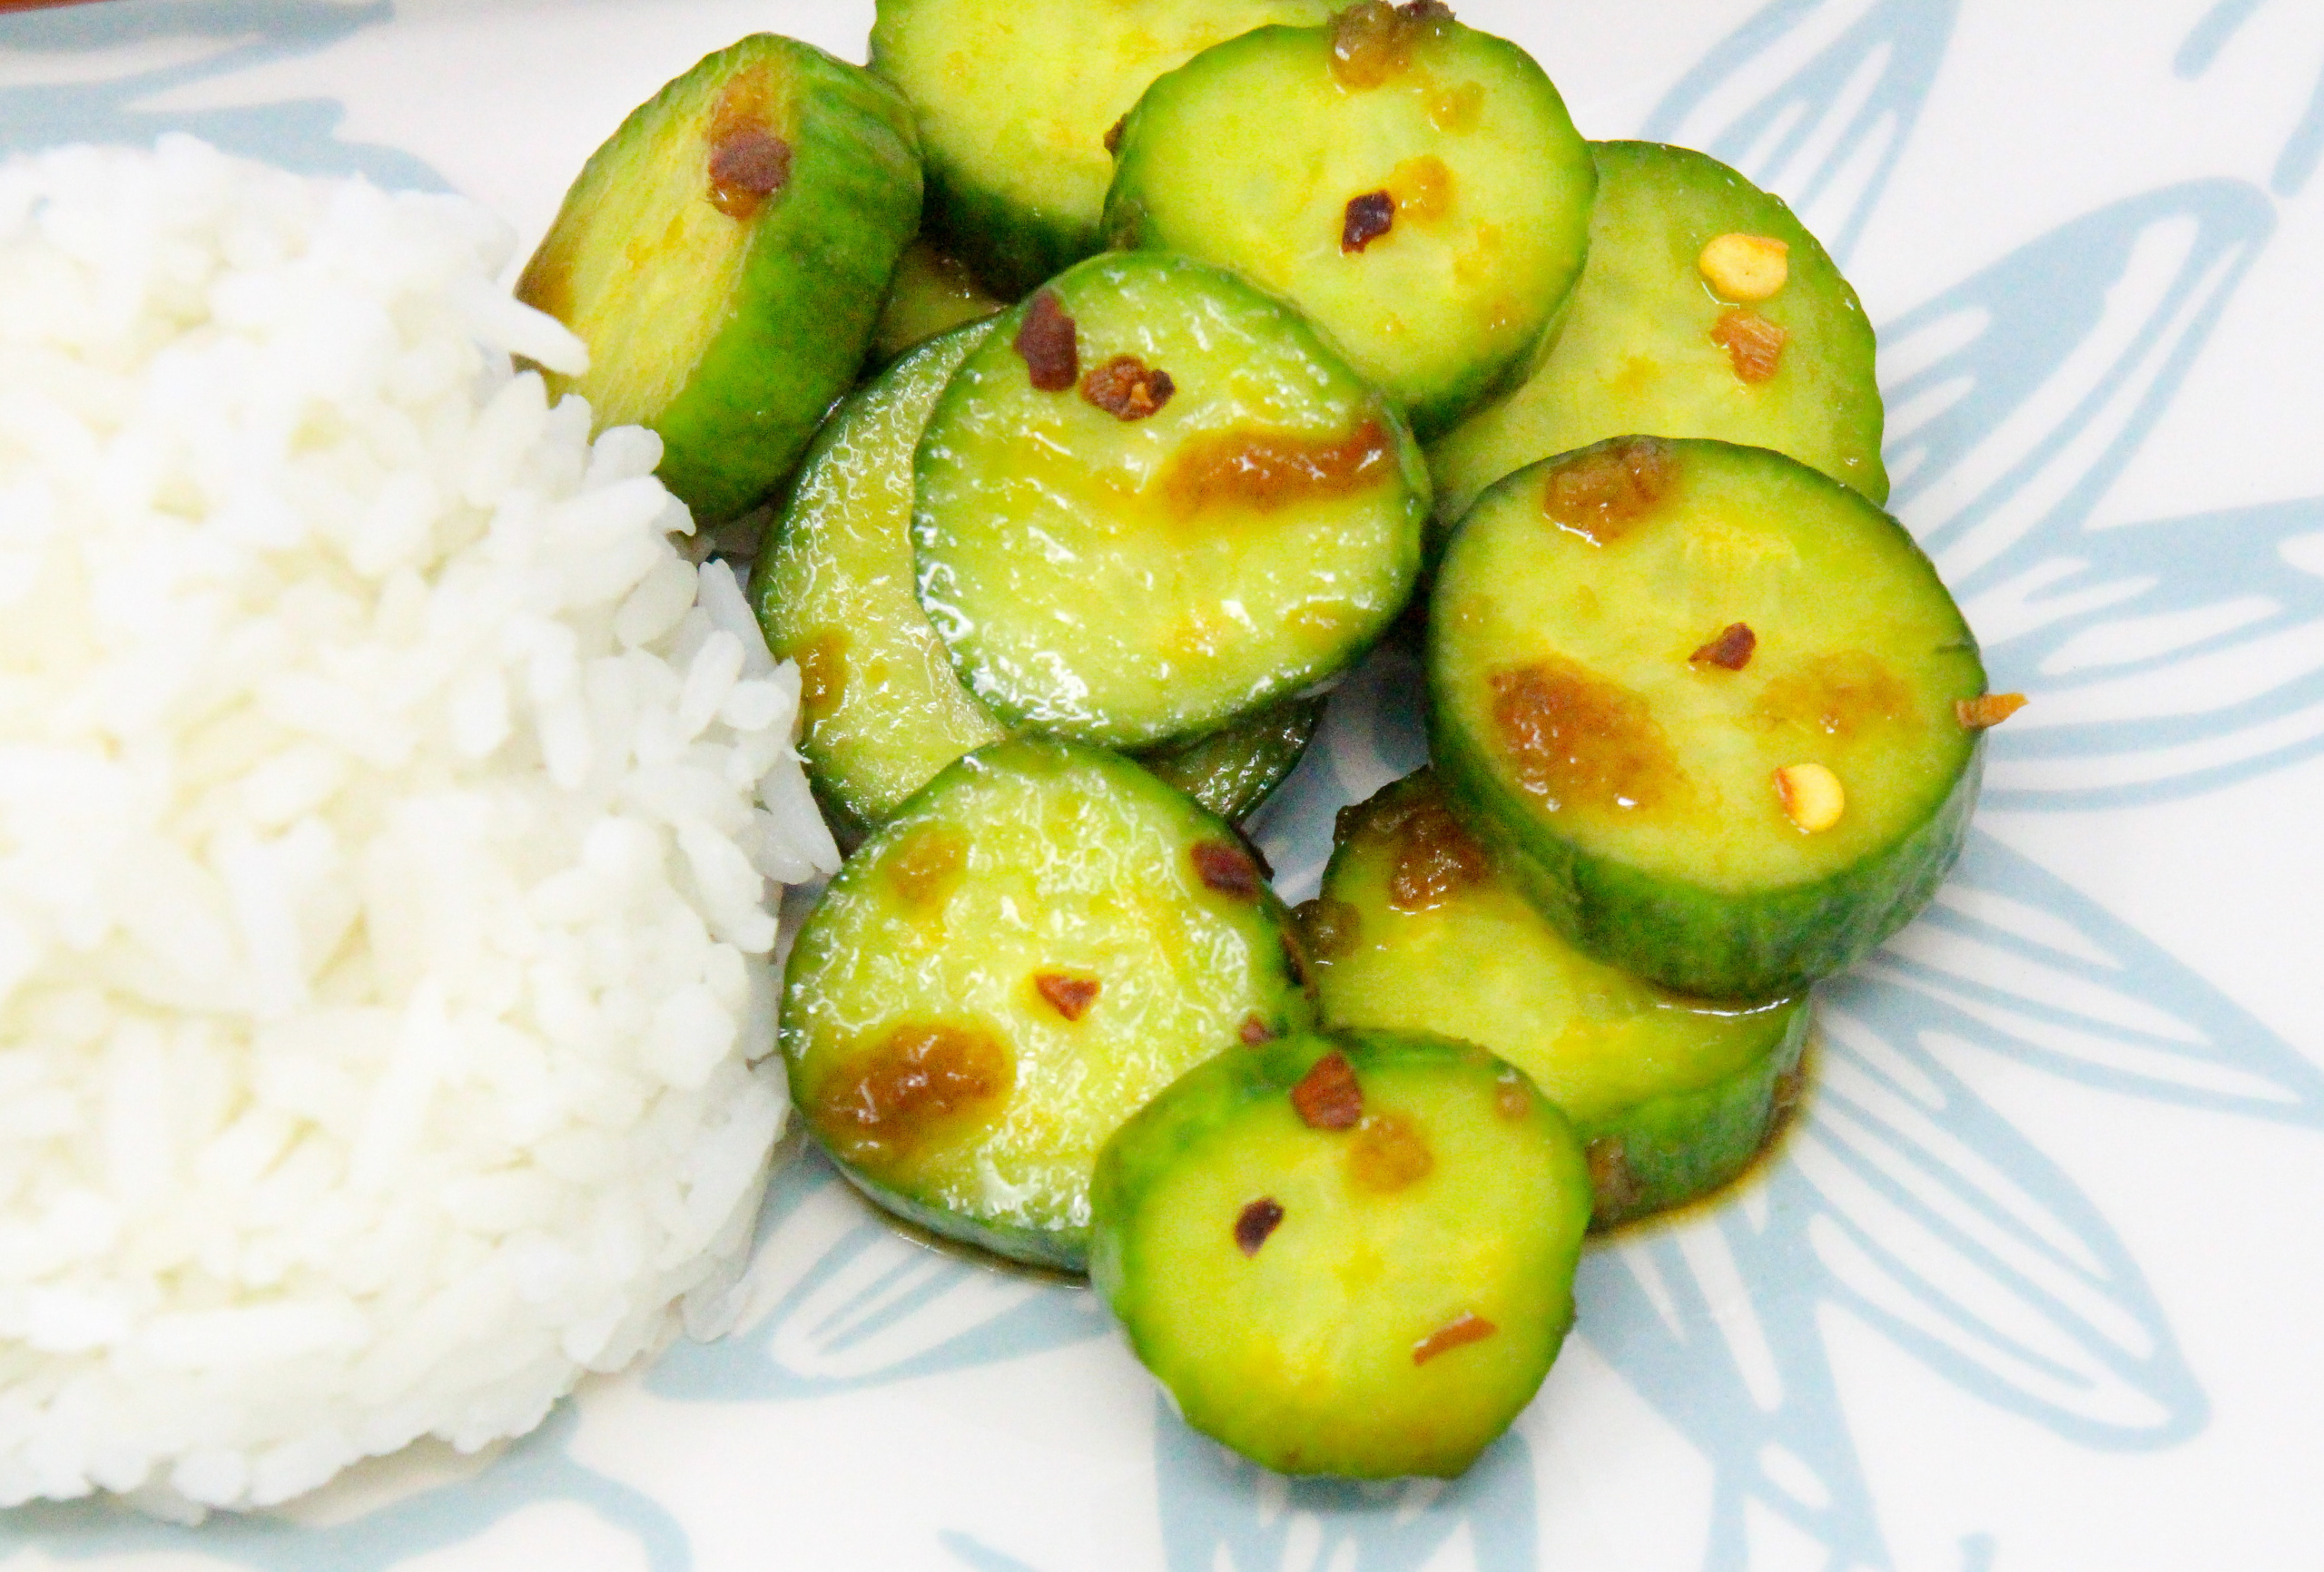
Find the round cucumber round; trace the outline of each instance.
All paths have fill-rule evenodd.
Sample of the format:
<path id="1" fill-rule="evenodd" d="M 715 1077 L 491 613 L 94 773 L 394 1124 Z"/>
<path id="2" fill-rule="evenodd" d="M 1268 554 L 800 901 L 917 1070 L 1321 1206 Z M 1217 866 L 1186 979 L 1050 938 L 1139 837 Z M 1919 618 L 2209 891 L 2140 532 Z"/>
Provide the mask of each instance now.
<path id="1" fill-rule="evenodd" d="M 798 662 L 802 676 L 800 753 L 836 834 L 859 840 L 956 758 L 1009 734 L 960 684 L 913 591 L 911 456 L 929 413 L 953 369 L 994 328 L 988 319 L 955 329 L 915 349 L 841 405 L 818 435 L 755 565 L 752 596 L 773 655 Z"/>
<path id="2" fill-rule="evenodd" d="M 801 667 L 803 722 L 799 748 L 819 801 L 843 844 L 858 842 L 953 759 L 1009 734 L 960 683 L 914 594 L 910 531 L 912 454 L 927 416 L 950 373 L 993 327 L 984 320 L 943 334 L 911 351 L 841 405 L 819 433 L 755 565 L 752 595 L 772 652 Z M 1147 767 L 1224 817 L 1237 820 L 1255 811 L 1298 763 L 1320 721 L 1322 700 L 1293 699 L 1231 722 L 1218 732 L 1148 755 Z"/>
<path id="3" fill-rule="evenodd" d="M 855 378 L 897 259 L 918 227 L 922 182 L 909 105 L 888 83 L 796 40 L 758 34 L 706 58 L 631 114 L 586 163 L 517 286 L 517 298 L 564 321 L 590 349 L 591 368 L 578 378 L 551 378 L 552 391 L 585 396 L 599 427 L 645 424 L 664 439 L 660 477 L 703 523 L 718 523 L 751 509 L 791 472 L 829 407 Z"/>
<path id="4" fill-rule="evenodd" d="M 931 1230 L 1033 1264 L 1079 1271 L 1088 1240 L 1088 1178 L 1099 1147 L 1121 1122 L 1186 1070 L 1219 1051 L 1288 1035 L 1312 1020 L 1297 935 L 1257 862 L 1228 825 L 1128 760 L 1073 744 L 1020 738 L 980 750 L 943 770 L 846 863 L 803 925 L 787 963 L 779 1032 L 794 1105 L 844 1173 L 881 1205 Z"/>
<path id="5" fill-rule="evenodd" d="M 1427 651 L 1432 756 L 1448 796 L 1551 921 L 1589 955 L 1679 991 L 1705 997 L 1769 998 L 1844 968 L 1913 917 L 1959 854 L 1978 781 L 1982 739 L 1955 709 L 1986 690 L 1975 641 L 1933 566 L 1902 526 L 1855 491 L 1780 454 L 1711 441 L 1623 437 L 1517 471 L 1486 492 L 1455 531 L 1431 597 Z"/>
<path id="6" fill-rule="evenodd" d="M 1543 337 L 1582 267 L 1595 176 L 1590 154 L 1551 80 L 1521 47 L 1455 23 L 1443 6 L 1364 0 L 1323 27 L 1265 27 L 1215 46 L 1153 83 L 1125 121 L 1105 221 L 1115 244 L 1171 251 L 1229 267 L 1300 308 L 1331 333 L 1358 368 L 1396 398 L 1423 437 L 1443 430 L 1518 369 Z"/>
<path id="7" fill-rule="evenodd" d="M 963 264 L 921 238 L 908 247 L 900 258 L 872 336 L 869 357 L 875 366 L 891 363 L 906 350 L 956 328 L 987 318 L 1003 309 L 1006 303 L 987 292 Z"/>
<path id="8" fill-rule="evenodd" d="M 1096 257 L 1068 270 L 1009 312 L 951 377 L 929 419 L 916 455 L 913 528 L 921 600 L 966 685 L 1001 722 L 1126 750 L 1199 735 L 1308 688 L 1356 661 L 1396 619 L 1416 580 L 1427 497 L 1424 467 L 1402 417 L 1296 312 L 1219 269 L 1147 251 Z"/>
<path id="9" fill-rule="evenodd" d="M 1783 202 L 1708 154 L 1651 142 L 1593 143 L 1598 179 L 1587 260 L 1556 337 L 1521 384 L 1436 441 L 1430 450 L 1441 524 L 1449 528 L 1487 485 L 1525 464 L 1623 434 L 1712 437 L 1786 453 L 1883 505 L 1889 486 L 1881 455 L 1885 412 L 1875 374 L 1875 333 L 1855 293 L 1826 251 Z M 1738 363 L 1731 313 L 1748 313 L 1772 328 L 1771 360 Z M 1770 256 L 1771 268 L 1729 272 L 1713 245 L 1740 246 L 1739 236 Z M 1723 294 L 1713 273 L 1742 298 Z"/>
<path id="10" fill-rule="evenodd" d="M 1723 1185 L 1748 1166 L 1793 1101 L 1810 1014 L 1804 993 L 1759 1003 L 1725 1004 L 1679 996 L 1582 955 L 1541 916 L 1451 811 L 1427 771 L 1393 783 L 1364 803 L 1343 811 L 1319 897 L 1301 909 L 1324 1021 L 1333 1027 L 1432 1032 L 1480 1044 L 1517 1066 L 1571 1118 L 1589 1154 L 1595 1194 L 1593 1225 L 1604 1227 L 1679 1204 Z"/>
<path id="11" fill-rule="evenodd" d="M 940 244 L 968 262 L 999 292 L 1012 299 L 1102 247 L 1100 215 L 1112 168 L 1108 133 L 1154 78 L 1213 44 L 1268 22 L 1320 23 L 1334 8 L 1329 0 L 879 0 L 871 37 L 871 68 L 896 84 L 912 102 L 928 164 L 930 231 Z"/>
<path id="12" fill-rule="evenodd" d="M 1100 1156 L 1093 1186 L 1092 1282 L 1189 1424 L 1264 1466 L 1285 1473 L 1376 1477 L 1459 1474 L 1532 1400 L 1573 1320 L 1572 1282 L 1591 1206 L 1587 1163 L 1567 1120 L 1518 1072 L 1472 1044 L 1367 1031 L 1299 1037 L 1255 1052 L 1232 1051 L 1193 1069 L 1119 1128 Z"/>

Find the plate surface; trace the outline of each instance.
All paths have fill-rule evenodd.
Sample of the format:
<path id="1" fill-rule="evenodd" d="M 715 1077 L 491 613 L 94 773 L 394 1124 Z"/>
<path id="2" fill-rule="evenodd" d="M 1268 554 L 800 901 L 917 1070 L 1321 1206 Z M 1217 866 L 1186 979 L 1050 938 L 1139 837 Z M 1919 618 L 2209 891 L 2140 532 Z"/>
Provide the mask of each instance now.
<path id="1" fill-rule="evenodd" d="M 1983 637 L 1995 687 L 2034 696 L 1995 742 L 1971 850 L 1930 914 L 1863 968 L 1821 989 L 1822 1084 L 1780 1156 L 1730 1204 L 1596 1247 L 1584 1262 L 1578 1334 L 1518 1428 L 1453 1485 L 1290 1484 L 1231 1460 L 1176 1420 L 1084 1292 L 998 1272 L 914 1244 L 879 1223 L 818 1162 L 786 1149 L 749 1278 L 745 1330 L 582 1391 L 532 1438 L 481 1460 L 426 1449 L 367 1468 L 285 1514 L 173 1528 L 92 1503 L 0 1514 L 0 1567 L 484 1569 L 872 1568 L 907 1572 L 1502 1572 L 2277 1568 L 2314 1564 L 2324 1276 L 2311 1219 L 2324 1169 L 2324 970 L 2311 958 L 2324 886 L 2324 315 L 2313 280 L 2324 237 L 2324 11 L 2298 0 L 2028 6 L 2010 0 L 1650 0 L 1597 6 L 1469 0 L 1461 15 L 1534 51 L 1590 136 L 1653 136 L 1709 149 L 1790 199 L 1847 269 L 1881 332 L 1896 510 L 1931 551 Z M 537 236 L 582 161 L 629 108 L 703 54 L 755 28 L 787 31 L 860 60 L 871 6 L 804 0 L 120 0 L 0 15 L 0 152 L 182 130 L 297 168 L 477 195 Z M 1333 811 L 1419 761 L 1413 664 L 1387 652 L 1336 699 L 1325 742 L 1261 827 L 1288 898 L 1313 893 Z"/>

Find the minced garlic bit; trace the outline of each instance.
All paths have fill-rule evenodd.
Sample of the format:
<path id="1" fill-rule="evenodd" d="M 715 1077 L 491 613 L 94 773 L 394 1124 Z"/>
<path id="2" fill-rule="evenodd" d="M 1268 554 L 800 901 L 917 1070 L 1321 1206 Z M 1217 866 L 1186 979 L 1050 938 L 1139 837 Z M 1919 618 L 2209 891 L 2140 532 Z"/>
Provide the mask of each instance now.
<path id="1" fill-rule="evenodd" d="M 2024 706 L 2027 702 L 2026 695 L 2018 693 L 1989 693 L 1974 699 L 1955 701 L 1955 712 L 1959 723 L 1966 730 L 1984 730 L 2001 723 Z"/>
<path id="2" fill-rule="evenodd" d="M 1774 784 L 1785 812 L 1801 830 L 1810 833 L 1821 832 L 1837 825 L 1846 811 L 1846 794 L 1839 779 L 1825 765 L 1810 761 L 1778 768 L 1774 773 Z"/>
<path id="3" fill-rule="evenodd" d="M 1703 248 L 1698 259 L 1698 270 L 1722 300 L 1738 302 L 1754 302 L 1769 299 L 1781 290 L 1787 280 L 1787 242 L 1769 237 L 1735 232 L 1717 236 Z"/>

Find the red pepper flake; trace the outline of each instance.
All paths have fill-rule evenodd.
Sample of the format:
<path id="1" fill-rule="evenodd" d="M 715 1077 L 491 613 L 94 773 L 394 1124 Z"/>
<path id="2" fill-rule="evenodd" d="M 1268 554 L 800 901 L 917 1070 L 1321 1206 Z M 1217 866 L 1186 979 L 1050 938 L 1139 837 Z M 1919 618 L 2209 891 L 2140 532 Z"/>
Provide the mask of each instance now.
<path id="1" fill-rule="evenodd" d="M 1724 311 L 1709 335 L 1712 340 L 1727 349 L 1735 376 L 1748 385 L 1767 382 L 1777 375 L 1787 334 L 1785 329 L 1751 309 L 1738 308 Z"/>
<path id="2" fill-rule="evenodd" d="M 1291 1090 L 1291 1100 L 1303 1123 L 1313 1129 L 1345 1130 L 1354 1128 L 1363 1117 L 1362 1090 L 1351 1065 L 1336 1048 L 1320 1058 Z"/>
<path id="3" fill-rule="evenodd" d="M 1118 152 L 1126 127 L 1127 118 L 1127 113 L 1111 124 L 1104 134 L 1103 144 L 1108 154 L 1115 154 Z"/>
<path id="4" fill-rule="evenodd" d="M 1350 1176 L 1360 1188 L 1379 1194 L 1395 1194 L 1425 1177 L 1433 1169 L 1433 1155 L 1421 1130 L 1412 1120 L 1393 1113 L 1364 1117 L 1359 1125 L 1347 1152 Z"/>
<path id="5" fill-rule="evenodd" d="M 1027 365 L 1032 387 L 1043 391 L 1056 392 L 1072 389 L 1079 378 L 1076 321 L 1065 312 L 1055 291 L 1043 289 L 1032 297 L 1012 346 Z"/>
<path id="6" fill-rule="evenodd" d="M 1080 381 L 1081 397 L 1088 402 L 1126 422 L 1140 419 L 1157 412 L 1175 392 L 1175 383 L 1167 371 L 1147 368 L 1137 357 L 1125 354 L 1116 356 L 1087 374 Z"/>
<path id="7" fill-rule="evenodd" d="M 1246 1017 L 1238 1029 L 1238 1038 L 1244 1045 L 1256 1046 L 1275 1039 L 1275 1034 L 1272 1028 L 1255 1013 Z"/>
<path id="8" fill-rule="evenodd" d="M 1373 241 L 1392 231 L 1396 208 L 1395 200 L 1387 190 L 1380 190 L 1353 197 L 1345 205 L 1340 243 L 1342 253 L 1362 253 Z"/>
<path id="9" fill-rule="evenodd" d="M 1035 976 L 1034 985 L 1040 996 L 1068 1021 L 1078 1021 L 1099 995 L 1101 986 L 1099 979 L 1053 973 L 1044 973 Z"/>
<path id="10" fill-rule="evenodd" d="M 1955 701 L 1956 719 L 1965 729 L 1982 730 L 1999 724 L 2022 709 L 2028 702 L 2024 694 L 2017 693 L 1982 695 L 1976 699 Z"/>
<path id="11" fill-rule="evenodd" d="M 1417 1366 L 1423 1365 L 1439 1355 L 1492 1336 L 1499 1331 L 1494 1323 L 1472 1312 L 1465 1312 L 1414 1344 L 1412 1361 Z"/>
<path id="12" fill-rule="evenodd" d="M 1747 624 L 1738 622 L 1728 625 L 1712 640 L 1704 644 L 1689 657 L 1690 663 L 1698 664 L 1709 663 L 1731 672 L 1742 670 L 1748 663 L 1756 648 L 1756 635 Z"/>
<path id="13" fill-rule="evenodd" d="M 1266 1240 L 1282 1222 L 1285 1213 L 1282 1205 L 1272 1198 L 1262 1198 L 1250 1203 L 1239 1213 L 1235 1227 L 1235 1236 L 1237 1246 L 1246 1257 L 1255 1257 Z"/>
<path id="14" fill-rule="evenodd" d="M 711 183 L 710 200 L 723 213 L 738 220 L 748 220 L 766 199 L 786 186 L 792 172 L 793 150 L 786 142 L 760 126 L 746 123 L 723 135 L 712 152 L 708 168 Z"/>
<path id="15" fill-rule="evenodd" d="M 1211 890 L 1237 899 L 1256 899 L 1264 887 L 1264 879 L 1257 862 L 1241 848 L 1223 842 L 1208 841 L 1196 844 L 1189 853 L 1199 882 Z"/>

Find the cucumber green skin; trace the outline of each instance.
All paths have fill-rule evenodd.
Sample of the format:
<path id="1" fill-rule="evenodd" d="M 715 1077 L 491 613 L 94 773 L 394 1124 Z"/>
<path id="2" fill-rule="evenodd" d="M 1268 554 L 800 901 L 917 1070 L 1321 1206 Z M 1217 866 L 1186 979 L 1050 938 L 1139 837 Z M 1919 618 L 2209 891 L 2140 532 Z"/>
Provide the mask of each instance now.
<path id="1" fill-rule="evenodd" d="M 1188 1424 L 1277 1472 L 1378 1479 L 1422 1472 L 1454 1477 L 1531 1401 L 1573 1321 L 1572 1283 L 1591 1206 L 1587 1162 L 1571 1125 L 1519 1072 L 1472 1044 L 1411 1033 L 1338 1030 L 1289 1037 L 1256 1052 L 1230 1050 L 1188 1072 L 1121 1126 L 1100 1154 L 1091 1185 L 1093 1232 L 1088 1266 L 1092 1286 L 1104 1299 L 1142 1363 L 1166 1386 Z M 1138 1247 L 1136 1225 L 1141 1198 L 1176 1168 L 1266 1105 L 1281 1102 L 1315 1061 L 1335 1049 L 1345 1056 L 1360 1080 L 1391 1060 L 1475 1070 L 1481 1064 L 1523 1086 L 1560 1152 L 1559 1205 L 1541 1222 L 1563 1238 L 1538 1286 L 1550 1308 L 1540 1325 L 1523 1329 L 1544 1344 L 1531 1383 L 1505 1393 L 1506 1406 L 1467 1453 L 1423 1467 L 1344 1457 L 1319 1469 L 1302 1451 L 1301 1438 L 1256 1435 L 1240 1415 L 1208 1411 L 1187 1401 L 1199 1387 L 1173 1367 L 1144 1308 L 1141 1282 L 1173 1271 L 1170 1260 L 1148 1260 Z"/>
<path id="2" fill-rule="evenodd" d="M 1548 279 L 1524 306 L 1540 316 L 1528 334 L 1495 359 L 1476 358 L 1461 373 L 1426 387 L 1401 386 L 1354 352 L 1357 367 L 1396 398 L 1416 436 L 1425 443 L 1440 437 L 1477 407 L 1517 384 L 1556 331 L 1583 269 L 1587 240 L 1586 221 L 1598 178 L 1588 143 L 1575 133 L 1561 95 L 1536 62 L 1510 41 L 1454 24 L 1462 48 L 1501 54 L 1520 64 L 1545 96 L 1564 144 L 1545 174 L 1568 181 L 1577 191 L 1571 265 Z M 1174 153 L 1170 137 L 1148 127 L 1174 111 L 1176 100 L 1191 96 L 1198 104 L 1207 74 L 1247 54 L 1297 53 L 1329 35 L 1330 29 L 1276 25 L 1253 30 L 1218 44 L 1156 80 L 1122 123 L 1114 182 L 1108 191 L 1103 223 L 1108 241 L 1116 249 L 1176 251 L 1225 266 L 1236 267 L 1236 257 L 1189 228 L 1167 229 L 1151 211 L 1142 193 L 1158 162 L 1166 169 Z M 1294 146 L 1286 155 L 1296 158 L 1304 150 Z"/>
<path id="3" fill-rule="evenodd" d="M 1546 824 L 1521 795 L 1500 781 L 1481 743 L 1445 720 L 1455 675 L 1433 621 L 1425 659 L 1430 697 L 1429 732 L 1433 764 L 1461 819 L 1493 850 L 1544 917 L 1586 954 L 1674 990 L 1708 998 L 1757 999 L 1793 993 L 1853 965 L 1905 926 L 1928 903 L 1962 853 L 1981 782 L 1985 739 L 1977 734 L 1945 796 L 1919 823 L 1883 849 L 1824 879 L 1738 895 L 1591 854 Z M 1547 460 L 1502 477 L 1478 502 L 1531 483 L 1550 466 Z M 1797 463 L 1768 450 L 1740 449 L 1781 463 Z M 1731 447 L 1694 438 L 1673 447 Z"/>
<path id="4" fill-rule="evenodd" d="M 786 961 L 776 1043 L 785 1067 L 789 1095 L 804 1125 L 844 1178 L 874 1204 L 930 1233 L 1018 1262 L 1076 1275 L 1087 1271 L 1092 1230 L 1087 1224 L 1019 1224 L 969 1213 L 869 1173 L 816 1128 L 803 1065 L 814 1045 L 797 1001 L 828 959 L 832 943 L 825 914 L 856 885 L 875 876 L 886 838 L 918 822 L 923 811 L 966 777 L 999 769 L 1059 769 L 1088 764 L 1154 785 L 1153 778 L 1131 761 L 1097 749 L 1049 739 L 1011 739 L 972 752 L 940 772 L 899 811 L 883 830 L 856 852 L 825 889 L 803 926 Z M 1258 931 L 1272 933 L 1275 942 L 1258 950 L 1271 958 L 1274 987 L 1263 1011 L 1281 1031 L 1296 1034 L 1313 1023 L 1312 985 L 1305 980 L 1295 922 L 1271 889 L 1260 889 L 1249 922 Z M 1232 843 L 1236 832 L 1215 815 L 1176 790 L 1192 832 Z M 1221 1043 L 1221 1050 L 1248 1054 L 1239 1044 Z"/>
<path id="5" fill-rule="evenodd" d="M 1140 756 L 1140 761 L 1161 779 L 1185 791 L 1222 818 L 1239 821 L 1256 812 L 1279 788 L 1305 754 L 1320 725 L 1326 704 L 1324 697 L 1289 699 L 1196 742 Z"/>
<path id="6" fill-rule="evenodd" d="M 909 104 L 887 83 L 808 45 L 789 41 L 803 105 L 790 183 L 755 226 L 744 273 L 744 296 L 754 303 L 717 337 L 683 390 L 654 426 L 665 443 L 661 477 L 702 519 L 733 518 L 761 501 L 793 470 L 832 403 L 846 392 L 863 359 L 895 262 L 919 228 L 922 183 Z"/>
<path id="7" fill-rule="evenodd" d="M 1048 201 L 1031 203 L 991 185 L 938 134 L 922 138 L 929 181 L 925 228 L 938 244 L 966 262 L 996 294 L 1013 301 L 1067 267 L 1106 248 L 1098 203 L 1080 203 L 1065 191 L 1051 192 Z M 870 40 L 870 70 L 903 85 L 912 74 L 911 54 L 917 0 L 879 0 Z M 1287 11 L 1300 20 L 1321 20 L 1331 9 L 1312 0 L 1275 0 L 1271 7 L 1254 7 L 1245 0 L 1216 0 L 1223 38 L 1263 18 L 1245 12 Z M 1183 62 L 1186 54 L 1170 53 L 1154 60 L 1145 79 L 1127 84 L 1119 107 L 1126 110 L 1152 76 Z M 1070 6 L 1085 19 L 1098 11 L 1078 0 L 1049 0 L 1052 5 Z M 1040 6 L 1017 0 L 1009 8 L 1021 15 Z M 1092 146 L 1102 146 L 1103 124 L 1089 128 Z M 1137 5 L 1116 5 L 1128 17 L 1136 17 Z"/>
<path id="8" fill-rule="evenodd" d="M 584 166 L 550 233 L 587 221 L 591 194 L 621 177 L 625 149 L 708 82 L 768 60 L 792 78 L 798 110 L 791 181 L 753 216 L 730 319 L 711 340 L 675 397 L 646 422 L 665 441 L 659 477 L 704 524 L 720 523 L 749 510 L 789 476 L 829 407 L 853 382 L 897 260 L 919 226 L 922 177 L 910 106 L 888 83 L 797 40 L 758 34 L 708 57 L 631 114 Z"/>
<path id="9" fill-rule="evenodd" d="M 1890 484 L 1880 453 L 1886 416 L 1876 377 L 1876 336 L 1856 296 L 1820 243 L 1781 201 L 1706 153 L 1654 142 L 1617 141 L 1590 144 L 1600 176 L 1589 262 L 1534 362 L 1503 398 L 1477 410 L 1430 444 L 1439 512 L 1432 530 L 1432 555 L 1485 486 L 1523 464 L 1620 434 L 1706 437 L 1782 450 L 1885 506 Z M 1593 380 L 1607 375 L 1606 357 L 1576 348 L 1626 342 L 1621 319 L 1647 308 L 1698 312 L 1706 330 L 1718 309 L 1690 257 L 1665 257 L 1664 249 L 1738 231 L 1787 242 L 1790 274 L 1783 291 L 1753 308 L 1812 335 L 1786 346 L 1792 376 L 1809 354 L 1824 396 L 1769 410 L 1763 395 L 1693 402 L 1630 398 L 1609 408 Z M 1668 293 L 1640 280 L 1659 261 L 1679 276 Z"/>
<path id="10" fill-rule="evenodd" d="M 1783 1091 L 1787 1079 L 1798 1076 L 1811 1028 L 1812 1012 L 1803 1006 L 1789 1015 L 1789 1024 L 1772 1054 L 1712 1086 L 1671 1093 L 1604 1119 L 1576 1126 L 1581 1140 L 1594 1152 L 1600 1142 L 1619 1143 L 1626 1182 L 1618 1191 L 1599 1189 L 1590 1225 L 1601 1230 L 1649 1216 L 1709 1194 L 1744 1174 L 1775 1135 L 1791 1100 Z"/>
<path id="11" fill-rule="evenodd" d="M 1731 1012 L 1707 1027 L 1695 1042 L 1696 1052 L 1719 1055 L 1709 1064 L 1669 1065 L 1659 1055 L 1643 1061 L 1666 1065 L 1665 1090 L 1608 1107 L 1605 1082 L 1590 1103 L 1571 1095 L 1561 1106 L 1593 1154 L 1604 1142 L 1620 1146 L 1620 1179 L 1597 1187 L 1592 1226 L 1605 1228 L 1683 1204 L 1724 1185 L 1747 1168 L 1769 1138 L 1788 1100 L 1777 1095 L 1779 1084 L 1797 1072 L 1813 1018 L 1805 995 L 1753 1008 L 1758 1041 L 1746 1062 L 1704 1080 L 1704 1068 L 1733 1062 Z M 1526 1050 L 1552 1024 L 1535 1019 L 1509 1022 L 1506 1038 L 1481 1018 L 1423 1020 L 1424 986 L 1380 973 L 1377 955 L 1364 982 L 1351 984 L 1334 958 L 1318 951 L 1315 966 L 1323 1018 L 1329 1027 L 1370 1030 L 1419 1026 L 1480 1043 L 1521 1068 L 1535 1062 Z M 1322 881 L 1322 897 L 1344 902 L 1358 914 L 1360 932 L 1374 933 L 1377 876 L 1365 879 L 1360 865 L 1383 854 L 1364 835 L 1372 813 L 1429 793 L 1426 772 L 1393 782 L 1347 816 Z M 1472 950 L 1472 963 L 1485 972 L 1517 962 Z M 1464 895 L 1457 889 L 1438 904 L 1458 912 Z M 1538 1082 L 1550 1095 L 1557 1077 L 1546 1068 Z M 1381 1018 L 1401 1007 L 1407 1014 Z"/>

